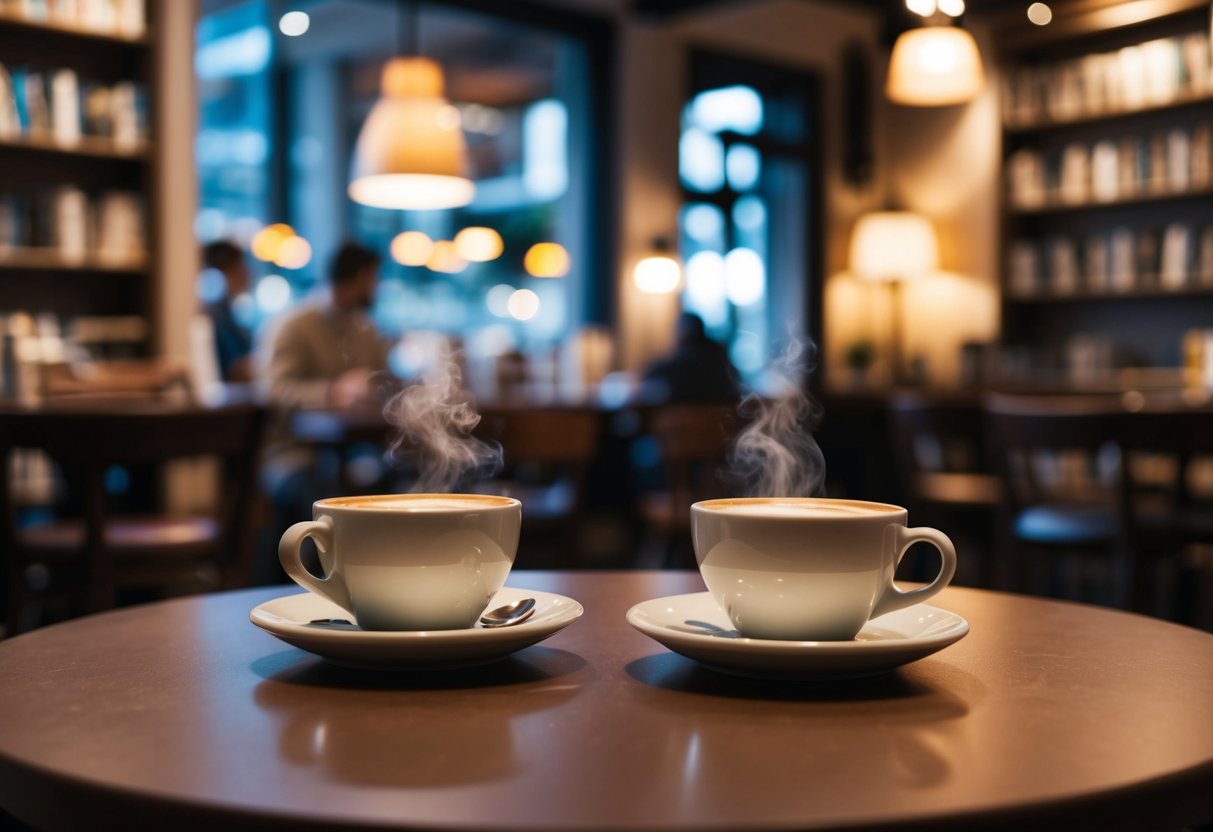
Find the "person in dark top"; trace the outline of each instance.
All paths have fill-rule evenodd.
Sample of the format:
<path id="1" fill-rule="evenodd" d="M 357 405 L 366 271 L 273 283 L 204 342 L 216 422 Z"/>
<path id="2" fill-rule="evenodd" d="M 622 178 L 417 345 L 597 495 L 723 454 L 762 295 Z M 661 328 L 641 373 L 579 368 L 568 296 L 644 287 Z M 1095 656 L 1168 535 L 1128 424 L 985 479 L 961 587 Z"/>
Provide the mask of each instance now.
<path id="1" fill-rule="evenodd" d="M 738 399 L 741 394 L 741 383 L 739 375 L 732 363 L 725 347 L 707 336 L 703 320 L 696 314 L 685 312 L 678 317 L 676 347 L 670 355 L 651 364 L 643 374 L 641 398 L 652 403 L 675 402 L 726 402 Z"/>
<path id="2" fill-rule="evenodd" d="M 206 305 L 204 311 L 212 321 L 214 332 L 214 342 L 221 378 L 228 382 L 243 382 L 252 380 L 252 333 L 237 321 L 233 313 L 232 303 L 235 298 L 248 290 L 250 282 L 249 270 L 243 251 L 231 242 L 219 241 L 206 245 L 202 252 L 203 268 L 216 270 L 223 276 L 226 288 L 222 297 Z"/>

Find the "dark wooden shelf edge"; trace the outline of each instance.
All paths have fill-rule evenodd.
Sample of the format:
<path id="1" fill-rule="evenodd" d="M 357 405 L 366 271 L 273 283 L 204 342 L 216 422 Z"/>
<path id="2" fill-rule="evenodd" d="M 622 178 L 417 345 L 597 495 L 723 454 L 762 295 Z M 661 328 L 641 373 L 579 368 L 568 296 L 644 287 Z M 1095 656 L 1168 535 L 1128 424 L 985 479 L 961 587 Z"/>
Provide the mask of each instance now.
<path id="1" fill-rule="evenodd" d="M 1184 97 L 1164 103 L 1131 109 L 1125 109 L 1064 119 L 1036 121 L 1028 124 L 1004 124 L 1003 131 L 1010 136 L 1018 136 L 1076 127 L 1093 126 L 1147 115 L 1178 111 L 1202 105 L 1213 105 L 1213 92 Z"/>
<path id="2" fill-rule="evenodd" d="M 1120 293 L 1109 292 L 1100 294 L 1086 293 L 1064 294 L 1048 294 L 1033 296 L 1015 295 L 1003 291 L 1003 303 L 1023 305 L 1080 303 L 1095 302 L 1114 302 L 1138 300 L 1186 299 L 1213 299 L 1213 286 L 1205 287 L 1168 290 L 1137 291 Z"/>
<path id="3" fill-rule="evenodd" d="M 31 20 L 10 13 L 0 13 L 0 27 L 11 28 L 23 31 L 65 36 L 70 38 L 141 49 L 149 48 L 151 41 L 147 35 L 132 37 L 119 34 L 112 34 L 46 21 Z"/>
<path id="4" fill-rule="evenodd" d="M 74 145 L 68 145 L 42 139 L 32 140 L 24 138 L 0 138 L 0 150 L 15 150 L 20 152 L 45 153 L 78 158 L 112 161 L 125 161 L 144 164 L 150 163 L 151 158 L 150 146 L 145 142 L 139 144 L 135 150 L 122 149 L 104 140 L 93 138 L 87 138 Z"/>
<path id="5" fill-rule="evenodd" d="M 1213 198 L 1213 188 L 1204 188 L 1146 194 L 1134 197 L 1100 202 L 1087 202 L 1067 204 L 1050 204 L 1039 207 L 1024 207 L 1005 205 L 1004 209 L 1009 216 L 1026 217 L 1054 214 L 1088 212 L 1125 207 L 1140 206 L 1163 202 Z"/>

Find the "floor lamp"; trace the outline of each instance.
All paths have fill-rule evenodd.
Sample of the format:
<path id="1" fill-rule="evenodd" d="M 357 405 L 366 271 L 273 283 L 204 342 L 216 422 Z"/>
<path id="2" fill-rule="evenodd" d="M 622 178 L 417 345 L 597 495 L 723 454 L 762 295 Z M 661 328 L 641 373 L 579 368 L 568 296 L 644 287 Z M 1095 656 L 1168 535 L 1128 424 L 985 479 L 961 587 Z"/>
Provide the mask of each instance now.
<path id="1" fill-rule="evenodd" d="M 902 309 L 901 283 L 934 273 L 938 269 L 939 259 L 937 239 L 930 221 L 923 215 L 906 211 L 881 211 L 866 214 L 860 217 L 852 234 L 849 261 L 850 272 L 861 280 L 888 283 L 891 303 L 890 364 L 893 385 L 904 383 L 906 379 L 902 358 Z"/>

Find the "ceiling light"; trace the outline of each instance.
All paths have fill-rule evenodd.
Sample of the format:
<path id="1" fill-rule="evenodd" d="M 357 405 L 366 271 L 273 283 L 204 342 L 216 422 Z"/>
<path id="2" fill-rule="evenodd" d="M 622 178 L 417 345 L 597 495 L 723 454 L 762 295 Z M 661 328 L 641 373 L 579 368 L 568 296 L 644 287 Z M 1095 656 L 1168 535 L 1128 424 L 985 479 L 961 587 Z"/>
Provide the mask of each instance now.
<path id="1" fill-rule="evenodd" d="M 954 26 L 940 25 L 911 29 L 901 34 L 894 46 L 889 66 L 886 88 L 887 97 L 896 103 L 919 106 L 939 106 L 963 103 L 976 98 L 984 85 L 984 75 L 980 54 L 973 38 L 966 30 Z"/>
<path id="2" fill-rule="evenodd" d="M 1034 2 L 1027 8 L 1027 16 L 1030 22 L 1036 25 L 1041 26 L 1047 25 L 1052 21 L 1053 15 L 1051 8 L 1047 4 L 1040 2 Z"/>
<path id="3" fill-rule="evenodd" d="M 282 15 L 279 21 L 279 29 L 281 33 L 287 36 L 294 37 L 300 36 L 306 33 L 310 26 L 310 18 L 307 13 L 300 11 L 289 11 Z"/>

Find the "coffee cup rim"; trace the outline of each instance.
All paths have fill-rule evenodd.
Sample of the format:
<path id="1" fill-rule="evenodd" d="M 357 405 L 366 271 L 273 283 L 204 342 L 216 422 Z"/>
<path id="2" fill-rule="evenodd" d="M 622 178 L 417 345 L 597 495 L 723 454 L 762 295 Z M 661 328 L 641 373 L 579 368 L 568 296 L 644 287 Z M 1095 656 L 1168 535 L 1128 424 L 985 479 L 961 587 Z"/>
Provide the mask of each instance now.
<path id="1" fill-rule="evenodd" d="M 843 498 L 813 497 L 730 497 L 699 501 L 692 504 L 692 511 L 701 513 L 720 510 L 726 508 L 767 504 L 818 505 L 848 506 L 891 515 L 905 515 L 909 513 L 905 507 L 887 503 Z M 812 518 L 812 522 L 843 522 L 857 520 L 857 515 L 841 513 L 837 515 L 816 516 Z M 805 519 L 800 517 L 772 515 L 761 518 L 768 521 L 786 521 L 797 522 Z"/>
<path id="2" fill-rule="evenodd" d="M 426 514 L 457 513 L 472 511 L 485 511 L 521 509 L 521 503 L 518 499 L 501 495 L 462 493 L 397 493 L 393 494 L 359 495 L 327 497 L 313 502 L 313 509 L 317 511 L 348 511 L 362 513 L 380 512 L 387 513 L 398 513 L 409 510 L 398 506 L 388 507 L 372 505 L 377 501 L 390 500 L 421 500 L 428 499 L 465 501 L 467 506 L 432 507 L 425 510 Z"/>

